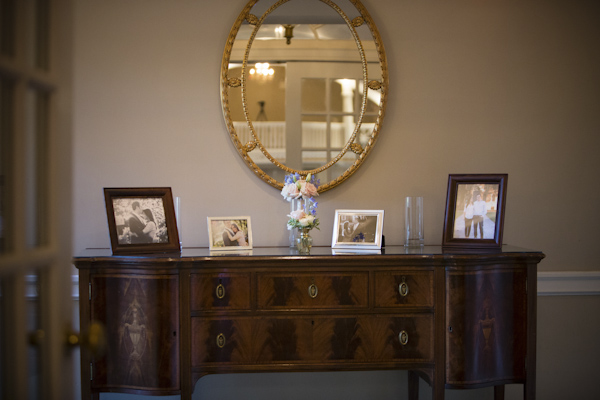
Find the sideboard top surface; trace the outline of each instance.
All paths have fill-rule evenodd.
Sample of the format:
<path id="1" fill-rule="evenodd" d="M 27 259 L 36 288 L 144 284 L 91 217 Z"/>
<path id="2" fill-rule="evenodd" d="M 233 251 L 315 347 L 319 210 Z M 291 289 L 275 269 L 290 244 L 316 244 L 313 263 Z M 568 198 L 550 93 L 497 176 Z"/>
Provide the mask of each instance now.
<path id="1" fill-rule="evenodd" d="M 309 255 L 299 255 L 296 250 L 285 247 L 256 247 L 251 250 L 239 251 L 211 251 L 207 248 L 183 248 L 182 253 L 168 254 L 154 254 L 126 255 L 113 256 L 110 249 L 89 249 L 74 257 L 73 262 L 79 268 L 84 268 L 90 263 L 102 262 L 111 263 L 137 263 L 141 262 L 156 263 L 170 263 L 181 264 L 191 262 L 236 262 L 242 259 L 246 262 L 259 261 L 263 262 L 287 260 L 304 260 L 308 262 L 349 262 L 374 258 L 381 262 L 387 259 L 397 261 L 402 260 L 408 262 L 425 259 L 437 261 L 443 263 L 454 262 L 467 262 L 471 259 L 477 259 L 479 263 L 486 259 L 490 261 L 508 258 L 518 258 L 527 259 L 537 263 L 544 258 L 544 253 L 513 246 L 504 245 L 501 250 L 485 250 L 461 251 L 444 249 L 440 246 L 407 247 L 403 246 L 388 246 L 379 251 L 349 251 L 333 249 L 329 247 L 313 247 Z"/>

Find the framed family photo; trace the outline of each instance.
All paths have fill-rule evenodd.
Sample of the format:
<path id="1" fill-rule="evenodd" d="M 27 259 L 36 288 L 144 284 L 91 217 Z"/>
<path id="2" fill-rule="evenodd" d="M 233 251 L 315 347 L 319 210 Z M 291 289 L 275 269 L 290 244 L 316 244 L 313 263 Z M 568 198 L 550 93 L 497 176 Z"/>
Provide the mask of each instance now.
<path id="1" fill-rule="evenodd" d="M 382 239 L 384 212 L 383 210 L 335 210 L 334 222 L 332 240 L 332 249 L 339 249 L 376 250 L 380 250 L 382 245 Z"/>
<path id="2" fill-rule="evenodd" d="M 236 217 L 207 217 L 209 240 L 209 248 L 212 252 L 214 250 L 225 251 L 230 250 L 235 251 L 252 249 L 252 239 L 251 220 L 249 216 L 238 216 Z"/>
<path id="3" fill-rule="evenodd" d="M 465 175 L 449 174 L 442 246 L 446 248 L 459 249 L 480 248 L 500 248 L 502 244 L 505 205 L 508 174 L 477 174 Z"/>
<path id="4" fill-rule="evenodd" d="M 116 255 L 155 253 L 168 253 L 181 251 L 171 188 L 158 188 L 104 188 L 104 193 L 112 251 Z"/>

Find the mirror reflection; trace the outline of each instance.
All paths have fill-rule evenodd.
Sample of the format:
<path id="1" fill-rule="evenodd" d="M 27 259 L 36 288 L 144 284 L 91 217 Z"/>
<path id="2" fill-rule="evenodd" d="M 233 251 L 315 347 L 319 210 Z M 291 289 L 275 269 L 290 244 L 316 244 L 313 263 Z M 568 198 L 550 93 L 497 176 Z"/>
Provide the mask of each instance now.
<path id="1" fill-rule="evenodd" d="M 223 65 L 226 80 L 223 94 L 224 110 L 231 136 L 247 164 L 262 178 L 277 188 L 289 172 L 318 173 L 324 191 L 338 184 L 360 164 L 374 143 L 383 115 L 385 93 L 384 88 L 387 77 L 383 47 L 377 45 L 378 35 L 372 23 L 364 23 L 368 15 L 359 2 L 342 1 L 346 10 L 328 0 L 292 0 L 288 1 L 249 3 L 238 20 L 230 35 L 231 49 L 226 48 Z"/>

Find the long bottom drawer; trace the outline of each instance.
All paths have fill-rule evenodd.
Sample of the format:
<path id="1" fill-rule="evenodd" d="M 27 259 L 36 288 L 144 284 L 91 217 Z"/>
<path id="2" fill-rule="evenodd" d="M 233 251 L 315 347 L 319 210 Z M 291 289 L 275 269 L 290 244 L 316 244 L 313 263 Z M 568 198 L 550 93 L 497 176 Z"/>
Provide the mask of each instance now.
<path id="1" fill-rule="evenodd" d="M 268 317 L 208 318 L 196 317 L 192 318 L 192 366 L 208 365 L 213 363 L 228 364 L 290 363 L 331 362 L 341 361 L 370 362 L 395 361 L 433 362 L 433 314 L 405 315 L 330 317 Z"/>

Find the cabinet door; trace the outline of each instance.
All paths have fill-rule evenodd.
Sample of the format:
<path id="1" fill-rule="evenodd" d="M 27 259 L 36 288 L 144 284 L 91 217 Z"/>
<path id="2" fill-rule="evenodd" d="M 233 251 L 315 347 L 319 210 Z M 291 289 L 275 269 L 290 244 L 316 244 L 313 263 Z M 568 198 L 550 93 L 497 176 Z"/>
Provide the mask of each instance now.
<path id="1" fill-rule="evenodd" d="M 96 274 L 91 277 L 92 290 L 91 305 L 91 320 L 101 322 L 106 326 L 108 345 L 106 355 L 92 361 L 92 389 L 99 390 L 109 388 L 132 389 L 156 394 L 172 392 L 179 390 L 179 353 L 178 349 L 179 337 L 178 277 L 174 275 L 154 275 Z"/>
<path id="2" fill-rule="evenodd" d="M 500 266 L 496 268 L 476 269 L 458 268 L 446 269 L 446 313 L 447 323 L 446 346 L 446 382 L 449 387 L 465 387 L 491 383 L 523 382 L 525 378 L 525 368 L 527 321 L 526 316 L 526 268 Z"/>

